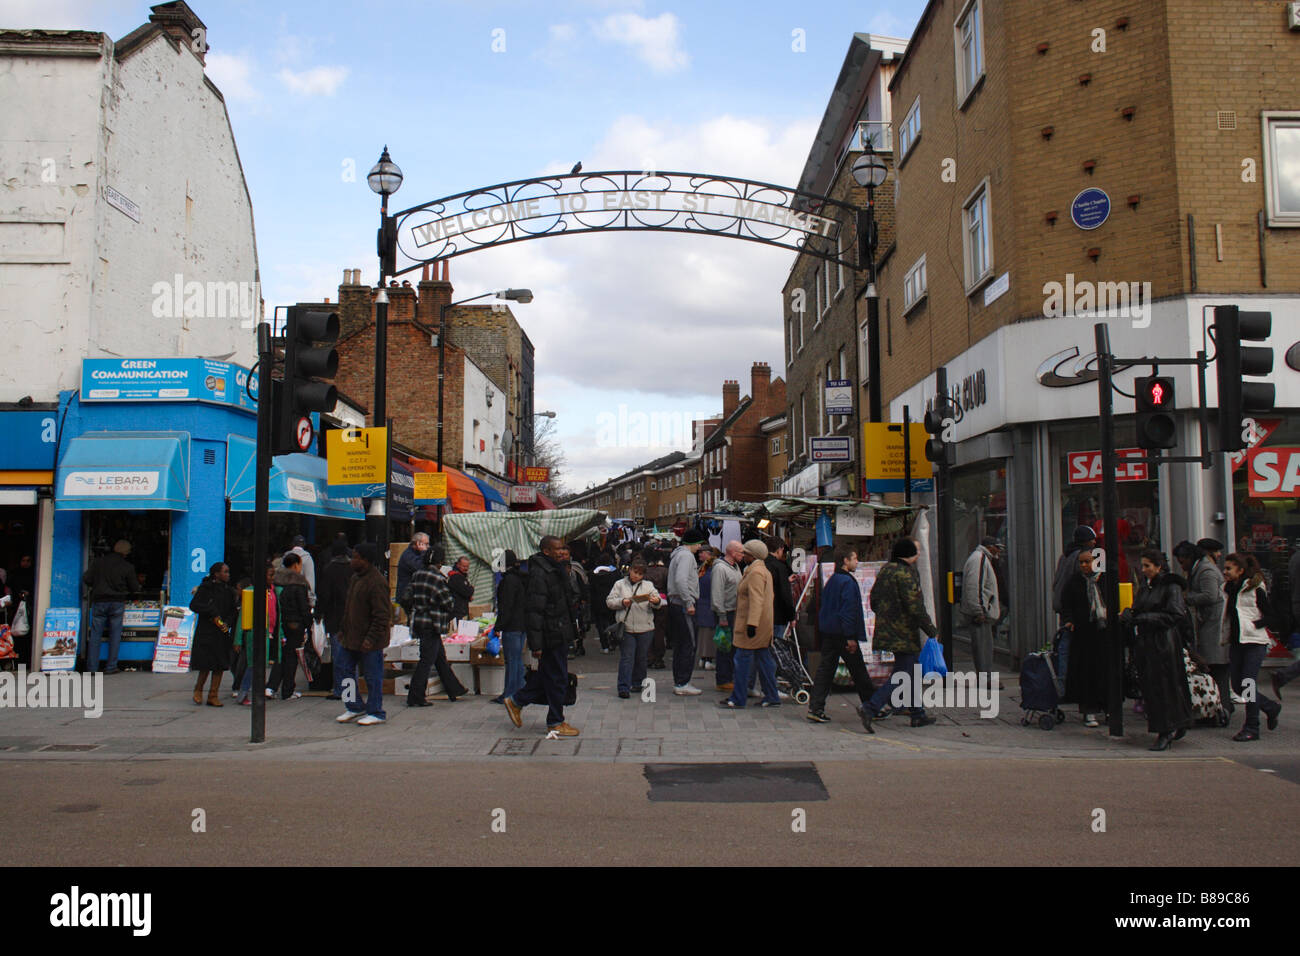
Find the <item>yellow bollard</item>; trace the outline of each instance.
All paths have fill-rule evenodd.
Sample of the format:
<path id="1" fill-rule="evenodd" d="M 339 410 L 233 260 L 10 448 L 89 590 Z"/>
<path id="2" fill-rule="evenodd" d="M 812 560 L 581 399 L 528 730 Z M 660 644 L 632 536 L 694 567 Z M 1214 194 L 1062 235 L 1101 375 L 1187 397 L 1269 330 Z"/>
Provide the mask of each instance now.
<path id="1" fill-rule="evenodd" d="M 242 590 L 241 617 L 241 626 L 244 631 L 251 631 L 253 627 L 254 607 L 254 590 L 250 587 Z"/>
<path id="2" fill-rule="evenodd" d="M 1131 607 L 1133 603 L 1133 584 L 1130 582 L 1121 582 L 1119 585 L 1119 590 L 1120 612 Z"/>

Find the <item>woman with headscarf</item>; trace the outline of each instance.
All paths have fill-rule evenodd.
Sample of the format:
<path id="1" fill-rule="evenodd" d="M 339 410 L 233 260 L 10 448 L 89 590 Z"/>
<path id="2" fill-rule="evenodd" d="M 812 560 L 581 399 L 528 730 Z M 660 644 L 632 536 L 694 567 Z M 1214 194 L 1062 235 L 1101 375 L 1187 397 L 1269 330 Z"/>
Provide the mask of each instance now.
<path id="1" fill-rule="evenodd" d="M 1071 632 L 1069 647 L 1070 660 L 1066 680 L 1066 692 L 1062 702 L 1077 703 L 1086 727 L 1097 727 L 1106 708 L 1107 688 L 1107 660 L 1105 646 L 1107 611 L 1104 601 L 1104 574 L 1094 567 L 1094 553 L 1085 549 L 1078 553 L 1078 573 L 1068 581 L 1063 597 L 1062 610 L 1063 626 Z"/>
<path id="2" fill-rule="evenodd" d="M 1225 560 L 1225 592 L 1224 633 L 1229 649 L 1231 684 L 1233 691 L 1246 698 L 1244 726 L 1232 739 L 1238 742 L 1251 742 L 1260 738 L 1259 716 L 1261 708 L 1266 713 L 1268 730 L 1276 730 L 1282 704 L 1262 695 L 1258 685 L 1260 667 L 1271 643 L 1266 629 L 1273 624 L 1273 612 L 1267 596 L 1263 574 L 1256 558 L 1250 554 L 1232 553 Z M 1248 680 L 1252 691 L 1248 693 L 1245 685 Z"/>
<path id="3" fill-rule="evenodd" d="M 190 670 L 199 674 L 194 690 L 193 698 L 195 705 L 204 703 L 202 692 L 210 673 L 211 681 L 206 701 L 207 705 L 217 707 L 224 706 L 218 696 L 222 673 L 230 668 L 233 649 L 233 632 L 238 612 L 238 597 L 229 583 L 230 577 L 229 565 L 219 561 L 211 567 L 209 575 L 198 587 L 189 606 L 198 616 L 190 659 Z"/>
<path id="4" fill-rule="evenodd" d="M 1163 553 L 1149 548 L 1141 553 L 1140 570 L 1144 583 L 1135 598 L 1133 606 L 1122 613 L 1121 621 L 1134 629 L 1133 658 L 1138 674 L 1149 731 L 1158 735 L 1151 751 L 1163 751 L 1169 749 L 1173 741 L 1184 737 L 1193 720 L 1192 705 L 1183 656 L 1182 628 L 1190 625 L 1183 593 L 1186 582 L 1168 571 Z"/>

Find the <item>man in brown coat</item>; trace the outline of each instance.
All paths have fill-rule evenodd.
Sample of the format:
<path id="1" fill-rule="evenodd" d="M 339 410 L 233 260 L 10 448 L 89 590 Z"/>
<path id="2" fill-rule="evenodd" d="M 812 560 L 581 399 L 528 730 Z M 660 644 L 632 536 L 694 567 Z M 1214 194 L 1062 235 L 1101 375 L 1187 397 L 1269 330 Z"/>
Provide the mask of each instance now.
<path id="1" fill-rule="evenodd" d="M 356 720 L 359 725 L 367 726 L 386 722 L 386 716 L 383 706 L 383 653 L 390 640 L 391 605 L 388 584 L 376 566 L 379 559 L 378 547 L 370 542 L 363 542 L 354 549 L 351 561 L 354 574 L 348 590 L 340 635 L 340 655 L 336 665 L 341 668 L 340 680 L 343 699 L 348 709 L 336 719 L 340 724 Z M 364 707 L 360 704 L 356 678 L 359 665 L 367 685 L 367 697 Z"/>
<path id="2" fill-rule="evenodd" d="M 744 543 L 744 559 L 748 562 L 737 590 L 737 599 L 732 640 L 735 653 L 735 667 L 732 694 L 718 705 L 725 709 L 745 708 L 751 662 L 756 663 L 764 696 L 758 707 L 780 706 L 780 702 L 771 647 L 773 639 L 773 580 L 765 562 L 769 552 L 765 544 L 757 539 Z"/>

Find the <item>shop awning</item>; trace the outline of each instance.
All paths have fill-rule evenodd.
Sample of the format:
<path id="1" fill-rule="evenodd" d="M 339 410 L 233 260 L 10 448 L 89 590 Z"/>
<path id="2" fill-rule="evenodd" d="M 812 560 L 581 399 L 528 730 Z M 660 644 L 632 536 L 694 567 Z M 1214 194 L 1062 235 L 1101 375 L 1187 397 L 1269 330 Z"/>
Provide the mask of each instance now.
<path id="1" fill-rule="evenodd" d="M 291 454 L 273 457 L 269 480 L 269 510 L 352 520 L 363 520 L 365 515 L 359 500 L 331 497 L 328 490 L 325 458 L 303 454 Z M 226 494 L 232 512 L 252 512 L 255 507 L 256 456 L 255 442 L 241 436 L 229 435 L 228 440 Z"/>
<path id="2" fill-rule="evenodd" d="M 483 512 L 487 510 L 483 493 L 473 479 L 457 469 L 448 467 L 444 469 L 448 477 L 449 513 L 464 513 Z M 438 473 L 439 468 L 436 463 L 425 459 L 411 458 L 408 465 L 415 471 Z"/>
<path id="3" fill-rule="evenodd" d="M 489 484 L 482 480 L 468 475 L 479 489 L 484 499 L 486 512 L 495 512 L 510 511 L 509 506 L 499 492 Z"/>
<path id="4" fill-rule="evenodd" d="M 55 485 L 55 510 L 188 510 L 190 435 L 185 432 L 91 432 L 75 437 L 68 443 L 58 464 Z"/>

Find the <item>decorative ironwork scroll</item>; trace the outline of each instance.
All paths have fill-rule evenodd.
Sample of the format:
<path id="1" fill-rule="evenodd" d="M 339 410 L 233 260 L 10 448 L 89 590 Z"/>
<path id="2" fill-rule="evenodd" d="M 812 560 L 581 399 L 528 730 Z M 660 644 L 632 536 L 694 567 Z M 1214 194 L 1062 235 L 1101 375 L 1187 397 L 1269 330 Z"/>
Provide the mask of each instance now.
<path id="1" fill-rule="evenodd" d="M 398 276 L 432 262 L 487 248 L 544 237 L 616 230 L 678 232 L 720 236 L 773 245 L 857 269 L 858 207 L 841 200 L 763 182 L 687 172 L 606 171 L 526 179 L 482 188 L 439 199 L 394 214 L 398 250 L 415 264 L 397 270 Z"/>

